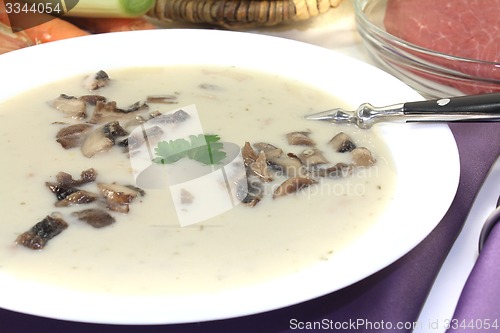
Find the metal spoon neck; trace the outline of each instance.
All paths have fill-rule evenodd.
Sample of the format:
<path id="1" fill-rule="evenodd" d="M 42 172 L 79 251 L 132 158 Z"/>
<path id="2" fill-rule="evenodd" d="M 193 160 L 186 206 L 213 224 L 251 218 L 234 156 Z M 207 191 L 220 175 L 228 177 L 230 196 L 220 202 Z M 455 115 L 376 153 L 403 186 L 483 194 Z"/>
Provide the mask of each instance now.
<path id="1" fill-rule="evenodd" d="M 360 105 L 356 111 L 356 125 L 361 128 L 369 128 L 373 125 L 379 122 L 386 121 L 402 121 L 402 116 L 404 116 L 404 103 L 401 103 L 388 106 L 380 107 L 375 107 L 369 103 L 365 103 Z"/>

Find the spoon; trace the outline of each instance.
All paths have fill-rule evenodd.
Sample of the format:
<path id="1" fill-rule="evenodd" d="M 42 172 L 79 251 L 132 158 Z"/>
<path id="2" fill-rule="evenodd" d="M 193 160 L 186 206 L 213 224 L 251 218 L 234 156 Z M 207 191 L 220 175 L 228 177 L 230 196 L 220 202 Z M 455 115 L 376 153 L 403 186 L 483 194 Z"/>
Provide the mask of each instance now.
<path id="1" fill-rule="evenodd" d="M 490 93 L 488 94 L 472 95 L 403 103 L 381 107 L 375 107 L 368 103 L 361 104 L 356 111 L 347 111 L 340 108 L 333 109 L 305 116 L 306 120 L 318 120 L 341 124 L 353 124 L 363 129 L 368 129 L 373 125 L 380 122 L 491 122 L 500 121 L 500 93 Z"/>
<path id="2" fill-rule="evenodd" d="M 495 224 L 500 223 L 500 195 L 497 201 L 496 208 L 488 217 L 483 226 L 480 234 L 479 245 L 479 252 L 481 252 L 485 242 L 489 235 Z"/>

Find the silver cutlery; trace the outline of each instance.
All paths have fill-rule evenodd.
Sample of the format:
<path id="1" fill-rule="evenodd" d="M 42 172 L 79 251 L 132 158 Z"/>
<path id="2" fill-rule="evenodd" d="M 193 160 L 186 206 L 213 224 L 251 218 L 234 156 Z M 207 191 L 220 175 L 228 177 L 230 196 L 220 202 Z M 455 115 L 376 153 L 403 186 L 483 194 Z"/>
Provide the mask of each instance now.
<path id="1" fill-rule="evenodd" d="M 498 223 L 500 223 L 500 195 L 497 201 L 496 208 L 488 217 L 483 226 L 480 234 L 479 245 L 479 252 L 481 252 L 485 242 L 494 226 Z"/>
<path id="2" fill-rule="evenodd" d="M 500 121 L 500 93 L 491 93 L 487 94 L 472 95 L 403 103 L 388 106 L 376 107 L 368 103 L 361 104 L 355 111 L 347 111 L 340 108 L 333 109 L 305 116 L 306 120 L 317 120 L 340 124 L 354 124 L 360 128 L 367 129 L 373 125 L 380 122 L 482 122 L 493 122 Z"/>

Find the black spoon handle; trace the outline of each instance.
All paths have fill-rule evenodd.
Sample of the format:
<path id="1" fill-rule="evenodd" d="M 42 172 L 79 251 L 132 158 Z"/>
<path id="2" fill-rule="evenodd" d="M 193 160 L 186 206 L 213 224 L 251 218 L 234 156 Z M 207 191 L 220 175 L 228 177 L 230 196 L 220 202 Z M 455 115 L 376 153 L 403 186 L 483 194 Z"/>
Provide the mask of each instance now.
<path id="1" fill-rule="evenodd" d="M 466 96 L 454 97 L 431 100 L 405 103 L 403 106 L 403 111 L 405 115 L 418 116 L 428 116 L 434 119 L 428 119 L 436 121 L 439 118 L 443 117 L 442 121 L 451 121 L 450 117 L 456 116 L 462 121 L 470 121 L 476 119 L 482 121 L 500 121 L 500 93 L 491 93 L 489 94 L 472 95 Z M 462 119 L 465 115 L 466 119 Z"/>

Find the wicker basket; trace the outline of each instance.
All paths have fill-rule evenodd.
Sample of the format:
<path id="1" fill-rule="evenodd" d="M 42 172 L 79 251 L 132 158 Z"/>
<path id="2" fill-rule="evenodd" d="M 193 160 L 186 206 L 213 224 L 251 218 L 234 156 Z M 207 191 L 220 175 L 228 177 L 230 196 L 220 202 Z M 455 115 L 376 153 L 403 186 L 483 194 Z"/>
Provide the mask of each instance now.
<path id="1" fill-rule="evenodd" d="M 151 17 L 163 22 L 174 22 L 185 23 L 204 24 L 223 27 L 227 29 L 238 29 L 251 28 L 265 26 L 272 26 L 280 24 L 306 20 L 310 18 L 326 12 L 332 8 L 337 7 L 343 0 L 221 0 L 156 0 L 156 4 L 147 15 Z"/>

